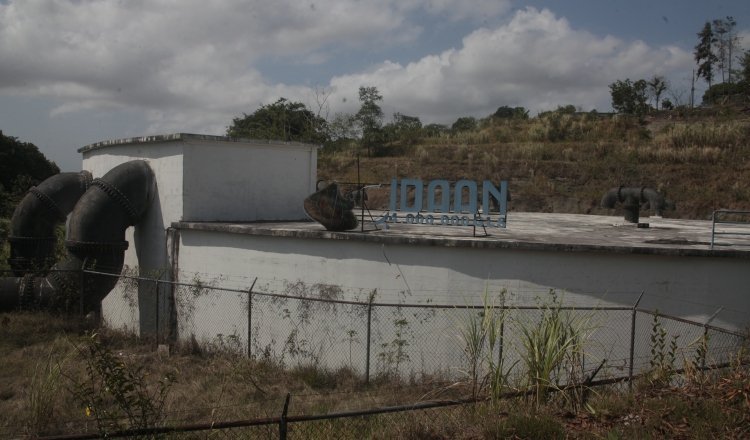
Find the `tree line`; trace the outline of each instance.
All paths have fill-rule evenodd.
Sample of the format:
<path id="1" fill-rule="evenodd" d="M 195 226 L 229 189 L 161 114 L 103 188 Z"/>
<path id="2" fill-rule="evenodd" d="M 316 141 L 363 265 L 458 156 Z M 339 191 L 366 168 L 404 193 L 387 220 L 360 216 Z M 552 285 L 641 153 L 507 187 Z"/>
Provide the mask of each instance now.
<path id="1" fill-rule="evenodd" d="M 693 107 L 694 80 L 699 79 L 705 80 L 708 87 L 702 98 L 703 105 L 709 105 L 728 100 L 734 100 L 745 104 L 750 98 L 750 51 L 741 51 L 739 37 L 736 31 L 737 22 L 731 15 L 724 18 L 705 22 L 703 28 L 697 33 L 698 42 L 694 48 L 693 54 L 697 69 L 692 72 L 692 78 L 690 106 Z M 612 100 L 612 106 L 617 112 L 642 116 L 652 110 L 670 110 L 678 104 L 667 98 L 659 100 L 670 87 L 664 76 L 655 76 L 649 80 L 643 79 L 632 81 L 628 79 L 616 81 L 609 86 Z"/>
<path id="2" fill-rule="evenodd" d="M 58 166 L 45 157 L 34 144 L 21 141 L 14 137 L 4 135 L 0 130 L 0 218 L 7 218 L 11 216 L 17 204 L 31 186 L 39 184 L 47 178 L 60 172 Z"/>

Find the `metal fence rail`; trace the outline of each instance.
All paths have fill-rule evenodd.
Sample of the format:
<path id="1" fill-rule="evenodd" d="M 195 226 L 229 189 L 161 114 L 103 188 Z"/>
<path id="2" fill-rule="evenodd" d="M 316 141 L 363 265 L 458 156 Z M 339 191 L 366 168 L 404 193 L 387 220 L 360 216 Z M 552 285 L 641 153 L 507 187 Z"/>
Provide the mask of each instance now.
<path id="1" fill-rule="evenodd" d="M 490 313 L 505 317 L 500 323 L 501 344 L 491 347 L 484 343 L 484 354 L 507 366 L 516 365 L 516 379 L 521 377 L 522 338 L 525 330 L 538 326 L 551 306 L 548 298 L 535 305 L 487 304 L 439 305 L 376 301 L 375 290 L 363 299 L 352 300 L 338 287 L 290 282 L 283 293 L 265 292 L 258 288 L 255 278 L 247 278 L 247 288 L 221 287 L 221 280 L 184 282 L 129 275 L 120 276 L 116 287 L 103 303 L 101 325 L 155 337 L 161 343 L 198 342 L 205 352 L 231 352 L 259 360 L 270 360 L 285 367 L 310 366 L 329 370 L 348 369 L 365 383 L 379 377 L 408 378 L 426 374 L 450 380 L 466 380 L 469 358 L 465 341 L 461 336 L 461 327 Z M 711 319 L 698 322 L 639 307 L 643 292 L 631 306 L 595 306 L 571 307 L 558 302 L 552 307 L 568 319 L 584 323 L 585 349 L 576 374 L 559 370 L 553 378 L 554 383 L 593 386 L 631 382 L 654 368 L 654 350 L 672 350 L 676 359 L 704 368 L 726 366 L 747 339 L 743 334 L 711 324 Z M 424 402 L 409 405 L 318 414 L 290 414 L 283 408 L 278 416 L 205 424 L 181 424 L 144 431 L 124 431 L 110 437 L 184 433 L 211 431 L 211 436 L 305 437 L 319 429 L 329 433 L 337 429 L 356 430 L 350 424 L 370 418 L 411 411 L 431 411 L 468 403 L 472 399 Z M 54 437 L 58 439 L 97 438 L 85 434 Z M 105 273 L 86 270 L 80 276 L 113 276 Z M 489 371 L 481 364 L 476 374 L 483 376 Z M 506 393 L 509 398 L 519 393 Z"/>
<path id="2" fill-rule="evenodd" d="M 721 209 L 719 210 L 715 210 L 712 214 L 712 231 L 710 248 L 713 250 L 716 243 L 715 239 L 717 235 L 734 236 L 750 236 L 750 211 L 742 211 Z M 734 217 L 745 217 L 746 221 L 740 221 L 733 219 L 726 219 L 727 216 Z M 734 226 L 736 227 L 734 228 L 726 230 L 725 229 L 717 229 L 717 225 L 721 228 L 721 225 Z"/>
<path id="3" fill-rule="evenodd" d="M 506 316 L 502 323 L 503 343 L 493 348 L 498 360 L 509 366 L 519 360 L 518 349 L 523 328 L 534 327 L 542 318 L 545 301 L 535 305 L 449 305 L 376 302 L 374 293 L 365 300 L 348 300 L 343 290 L 334 286 L 291 283 L 283 294 L 259 291 L 254 278 L 247 289 L 220 287 L 219 281 L 187 283 L 125 275 L 120 281 L 103 312 L 104 323 L 111 327 L 133 330 L 147 328 L 135 318 L 154 320 L 153 332 L 159 342 L 178 342 L 191 339 L 201 343 L 206 351 L 233 351 L 258 360 L 272 360 L 287 367 L 318 366 L 332 370 L 348 368 L 368 382 L 374 377 L 389 376 L 408 377 L 426 373 L 454 379 L 464 375 L 467 357 L 460 328 L 488 311 Z M 605 359 L 600 377 L 631 377 L 651 368 L 652 349 L 650 339 L 657 330 L 666 344 L 674 343 L 679 361 L 700 357 L 700 343 L 705 341 L 707 351 L 702 362 L 721 363 L 745 340 L 741 333 L 711 325 L 711 320 L 697 322 L 638 307 L 643 293 L 632 306 L 593 306 L 571 307 L 559 303 L 556 307 L 570 319 L 585 322 L 586 352 L 582 367 L 583 372 L 593 371 Z M 143 290 L 155 292 L 154 301 L 132 301 Z M 141 310 L 145 305 L 152 310 Z"/>

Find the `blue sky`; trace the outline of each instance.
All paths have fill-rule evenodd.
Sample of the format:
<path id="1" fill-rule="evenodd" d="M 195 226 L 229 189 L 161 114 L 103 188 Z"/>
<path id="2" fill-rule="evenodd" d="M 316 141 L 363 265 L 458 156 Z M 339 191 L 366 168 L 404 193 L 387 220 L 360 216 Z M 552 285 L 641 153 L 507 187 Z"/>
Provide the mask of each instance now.
<path id="1" fill-rule="evenodd" d="M 174 132 L 223 134 L 232 118 L 284 97 L 304 103 L 328 117 L 356 111 L 358 86 L 376 86 L 384 96 L 383 107 L 388 119 L 394 111 L 420 117 L 424 123 L 450 123 L 460 116 L 486 116 L 502 105 L 525 106 L 535 113 L 571 103 L 585 110 L 610 110 L 608 84 L 618 79 L 664 75 L 671 82 L 670 99 L 687 103 L 696 35 L 705 21 L 732 15 L 738 23 L 737 30 L 745 47 L 750 47 L 750 3 L 745 0 L 723 1 L 588 0 L 552 1 L 470 0 L 247 1 L 242 3 L 228 0 L 0 0 L 0 131 L 35 144 L 64 170 L 80 170 L 77 148 L 99 140 Z"/>

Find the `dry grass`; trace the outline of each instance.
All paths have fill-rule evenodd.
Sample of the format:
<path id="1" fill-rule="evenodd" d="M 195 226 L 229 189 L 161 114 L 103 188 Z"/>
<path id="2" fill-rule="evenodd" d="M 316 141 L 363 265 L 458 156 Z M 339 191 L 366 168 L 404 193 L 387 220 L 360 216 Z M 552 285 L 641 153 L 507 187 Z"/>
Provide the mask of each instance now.
<path id="1" fill-rule="evenodd" d="M 746 438 L 750 433 L 750 371 L 739 363 L 732 368 L 704 375 L 689 372 L 680 386 L 659 386 L 643 381 L 631 395 L 626 386 L 591 389 L 588 410 L 570 411 L 562 395 L 554 395 L 538 408 L 531 399 L 521 398 L 454 407 L 294 424 L 290 425 L 290 434 L 306 438 L 611 438 Z M 271 362 L 259 362 L 228 353 L 198 354 L 174 353 L 167 357 L 159 357 L 152 342 L 113 332 L 102 332 L 100 342 L 129 368 L 142 368 L 147 389 L 153 389 L 166 374 L 174 374 L 176 381 L 169 391 L 164 416 L 168 424 L 209 422 L 279 416 L 286 393 L 293 394 L 290 414 L 320 414 L 411 403 L 426 400 L 465 397 L 471 394 L 471 383 L 449 386 L 439 377 L 422 377 L 400 381 L 385 377 L 377 378 L 369 385 L 363 384 L 360 376 L 346 369 L 331 371 L 311 366 L 286 369 Z M 40 314 L 1 314 L 2 327 L 0 375 L 6 385 L 0 395 L 0 437 L 96 431 L 95 424 L 83 405 L 73 397 L 76 385 L 86 378 L 85 360 L 77 349 L 89 339 L 88 329 L 64 319 Z M 241 437 L 251 431 L 225 431 L 227 435 Z M 267 432 L 275 436 L 275 427 L 269 427 Z"/>
<path id="2" fill-rule="evenodd" d="M 362 157 L 360 166 L 362 181 L 387 183 L 394 177 L 444 178 L 454 180 L 465 178 L 476 180 L 509 180 L 512 197 L 509 209 L 519 211 L 606 214 L 613 212 L 598 207 L 602 194 L 614 186 L 648 186 L 663 192 L 676 203 L 677 209 L 664 214 L 671 217 L 708 219 L 713 210 L 721 208 L 750 210 L 750 119 L 745 115 L 704 115 L 694 112 L 681 117 L 677 114 L 661 114 L 641 124 L 635 119 L 587 115 L 549 114 L 528 120 L 499 120 L 484 124 L 475 131 L 423 140 L 417 146 L 396 149 L 400 154 L 384 157 Z M 343 181 L 356 181 L 356 157 L 349 152 L 341 151 L 330 157 L 321 154 L 318 173 L 321 178 Z M 384 195 L 375 198 L 382 203 L 369 203 L 372 208 L 384 208 L 387 200 L 387 190 Z"/>

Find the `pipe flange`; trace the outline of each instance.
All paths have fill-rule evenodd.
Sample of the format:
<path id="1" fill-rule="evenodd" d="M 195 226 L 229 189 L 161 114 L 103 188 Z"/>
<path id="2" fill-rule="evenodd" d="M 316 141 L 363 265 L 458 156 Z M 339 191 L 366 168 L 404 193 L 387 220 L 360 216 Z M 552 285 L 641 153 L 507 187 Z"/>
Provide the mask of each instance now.
<path id="1" fill-rule="evenodd" d="M 125 210 L 130 219 L 132 224 L 138 223 L 139 216 L 135 208 L 128 198 L 117 188 L 113 185 L 101 179 L 94 179 L 91 185 L 100 189 L 113 199 Z"/>
<path id="2" fill-rule="evenodd" d="M 64 212 L 60 209 L 53 199 L 43 192 L 39 190 L 35 187 L 29 188 L 29 192 L 35 196 L 57 221 L 61 222 L 65 221 L 67 217 Z"/>
<path id="3" fill-rule="evenodd" d="M 93 178 L 92 174 L 88 171 L 84 170 L 79 173 L 79 180 L 81 187 L 82 191 L 82 195 L 92 184 Z"/>
<path id="4" fill-rule="evenodd" d="M 37 298 L 35 298 L 34 292 L 36 291 L 35 286 L 37 279 L 33 274 L 28 274 L 21 277 L 19 284 L 19 307 L 22 309 L 29 309 L 36 308 L 37 304 Z"/>
<path id="5" fill-rule="evenodd" d="M 71 251 L 90 252 L 97 252 L 118 251 L 123 252 L 128 249 L 129 245 L 128 241 L 106 242 L 88 242 L 72 240 L 66 240 L 65 243 L 67 249 Z"/>
<path id="6" fill-rule="evenodd" d="M 32 237 L 12 236 L 8 236 L 7 239 L 9 243 L 35 243 L 33 242 L 46 243 L 55 242 L 57 237 Z"/>

